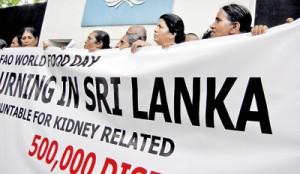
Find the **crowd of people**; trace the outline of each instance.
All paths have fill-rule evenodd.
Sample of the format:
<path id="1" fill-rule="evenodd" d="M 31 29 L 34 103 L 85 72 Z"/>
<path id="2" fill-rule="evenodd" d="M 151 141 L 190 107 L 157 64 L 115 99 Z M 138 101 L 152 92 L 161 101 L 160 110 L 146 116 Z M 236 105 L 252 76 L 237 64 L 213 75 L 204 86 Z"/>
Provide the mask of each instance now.
<path id="1" fill-rule="evenodd" d="M 250 11 L 244 6 L 236 4 L 230 4 L 222 7 L 218 11 L 214 22 L 210 25 L 210 29 L 205 32 L 201 38 L 201 39 L 205 39 L 226 36 L 249 32 L 253 35 L 259 35 L 265 33 L 268 28 L 266 25 L 257 25 L 251 28 L 252 18 Z M 167 48 L 173 45 L 200 39 L 195 33 L 189 33 L 185 34 L 185 28 L 183 20 L 177 14 L 163 14 L 158 20 L 158 22 L 154 30 L 154 41 L 163 48 Z M 152 46 L 147 40 L 147 34 L 145 26 L 135 25 L 130 27 L 122 37 L 115 47 L 120 49 L 131 48 L 131 52 L 135 54 L 139 47 Z M 110 49 L 110 37 L 107 32 L 100 30 L 93 30 L 88 36 L 84 45 L 84 49 L 87 49 L 91 52 L 103 49 Z M 36 47 L 39 39 L 36 30 L 32 27 L 26 27 L 21 30 L 21 35 L 17 35 L 12 39 L 10 47 Z M 7 46 L 6 42 L 0 38 L 0 48 L 8 47 Z M 49 45 L 43 42 L 43 48 L 46 49 Z M 294 19 L 288 17 L 287 22 L 292 22 Z"/>
<path id="2" fill-rule="evenodd" d="M 36 30 L 32 27 L 24 27 L 20 33 L 22 34 L 14 36 L 9 47 L 36 47 L 38 43 L 38 34 Z M 0 47 L 1 49 L 7 47 L 7 42 L 2 39 L 0 39 Z"/>

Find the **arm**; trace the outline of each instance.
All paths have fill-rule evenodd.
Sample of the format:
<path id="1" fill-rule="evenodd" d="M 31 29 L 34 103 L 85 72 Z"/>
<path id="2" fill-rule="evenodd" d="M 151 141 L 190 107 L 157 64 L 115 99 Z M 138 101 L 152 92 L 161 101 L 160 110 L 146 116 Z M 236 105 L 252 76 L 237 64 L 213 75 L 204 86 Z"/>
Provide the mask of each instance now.
<path id="1" fill-rule="evenodd" d="M 136 52 L 139 47 L 151 46 L 151 44 L 145 41 L 139 40 L 138 40 L 134 42 L 131 47 L 131 52 L 134 53 Z"/>

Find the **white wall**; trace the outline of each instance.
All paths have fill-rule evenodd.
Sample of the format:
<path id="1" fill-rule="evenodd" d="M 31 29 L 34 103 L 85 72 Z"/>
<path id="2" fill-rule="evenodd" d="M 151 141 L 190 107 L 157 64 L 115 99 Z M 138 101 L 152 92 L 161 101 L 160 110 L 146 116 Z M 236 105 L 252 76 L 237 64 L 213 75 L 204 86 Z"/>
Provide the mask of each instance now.
<path id="1" fill-rule="evenodd" d="M 45 14 L 44 20 L 40 37 L 40 41 L 39 45 L 41 46 L 43 41 L 47 42 L 53 45 L 57 44 L 50 40 L 63 41 L 61 42 L 73 39 L 77 42 L 76 47 L 81 48 L 83 47 L 85 39 L 92 30 L 99 29 L 108 32 L 111 38 L 111 46 L 114 47 L 118 41 L 127 30 L 128 26 L 114 26 L 84 27 L 80 27 L 85 5 L 85 0 L 48 0 L 47 8 Z M 186 33 L 193 32 L 200 36 L 206 31 L 214 20 L 218 9 L 224 5 L 231 3 L 237 3 L 249 8 L 254 18 L 256 0 L 185 0 L 174 0 L 173 12 L 182 18 L 185 24 L 185 29 Z M 154 25 L 146 25 L 148 37 L 148 42 L 153 43 L 153 35 Z"/>

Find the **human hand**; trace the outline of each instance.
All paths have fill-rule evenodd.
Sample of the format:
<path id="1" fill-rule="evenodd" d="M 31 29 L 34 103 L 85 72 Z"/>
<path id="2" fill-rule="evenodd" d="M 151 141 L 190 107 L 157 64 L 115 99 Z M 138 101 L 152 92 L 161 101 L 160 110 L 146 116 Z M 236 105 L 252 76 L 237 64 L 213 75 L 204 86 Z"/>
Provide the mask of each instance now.
<path id="1" fill-rule="evenodd" d="M 46 50 L 50 45 L 46 43 L 44 41 L 42 42 L 43 46 L 43 49 Z"/>
<path id="2" fill-rule="evenodd" d="M 255 25 L 251 30 L 251 34 L 254 36 L 263 34 L 264 33 L 268 30 L 268 27 L 265 25 Z"/>
<path id="3" fill-rule="evenodd" d="M 139 40 L 138 40 L 134 42 L 131 47 L 131 52 L 134 53 L 136 52 L 139 47 L 151 46 L 151 44 L 145 41 Z"/>
<path id="4" fill-rule="evenodd" d="M 290 17 L 286 19 L 286 23 L 290 23 L 294 21 L 294 19 Z"/>

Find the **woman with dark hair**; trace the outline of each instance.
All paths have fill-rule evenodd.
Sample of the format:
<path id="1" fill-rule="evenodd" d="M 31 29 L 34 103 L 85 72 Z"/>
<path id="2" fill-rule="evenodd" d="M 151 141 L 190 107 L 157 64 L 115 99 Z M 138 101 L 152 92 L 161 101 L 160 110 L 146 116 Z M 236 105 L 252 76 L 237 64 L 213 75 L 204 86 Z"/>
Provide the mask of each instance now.
<path id="1" fill-rule="evenodd" d="M 38 35 L 36 30 L 32 27 L 26 27 L 21 30 L 21 46 L 24 47 L 36 47 L 38 43 Z"/>
<path id="2" fill-rule="evenodd" d="M 182 19 L 178 16 L 174 14 L 165 14 L 161 16 L 160 16 L 159 20 L 155 29 L 154 30 L 154 40 L 157 44 L 163 46 L 161 47 L 166 48 L 172 45 L 184 42 L 185 41 L 184 24 Z M 148 46 L 152 45 L 151 44 L 141 40 L 139 40 L 132 44 L 131 50 L 134 54 L 136 52 L 138 47 Z"/>
<path id="3" fill-rule="evenodd" d="M 173 36 L 171 37 L 167 37 L 167 38 L 166 42 L 161 44 L 162 45 L 166 44 L 167 46 L 168 44 L 168 42 L 173 42 L 171 45 L 175 42 L 176 44 L 181 43 L 185 41 L 184 24 L 181 18 L 178 16 L 174 14 L 165 14 L 160 17 L 159 24 L 161 26 L 163 26 L 163 24 L 166 24 L 170 34 Z M 157 41 L 155 42 L 159 44 L 159 39 L 158 39 L 154 41 Z M 158 26 L 155 31 L 156 33 L 159 29 L 159 28 Z M 155 40 L 155 36 L 159 36 L 154 34 L 154 38 Z M 174 41 L 173 39 L 174 37 Z"/>
<path id="4" fill-rule="evenodd" d="M 21 47 L 22 44 L 21 39 L 21 35 L 19 35 L 15 36 L 12 40 L 12 41 L 10 45 L 10 47 Z"/>
<path id="5" fill-rule="evenodd" d="M 85 42 L 84 48 L 89 50 L 91 53 L 91 51 L 95 51 L 101 49 L 107 49 L 111 48 L 110 45 L 110 38 L 108 34 L 104 31 L 98 30 L 94 30 L 94 31 L 90 33 Z"/>
<path id="6" fill-rule="evenodd" d="M 249 10 L 243 6 L 235 4 L 228 4 L 230 5 L 223 6 L 218 12 L 215 21 L 210 27 L 212 32 L 211 33 L 211 37 L 217 37 L 236 34 L 248 32 L 250 32 L 251 28 L 251 26 L 252 18 Z"/>
<path id="7" fill-rule="evenodd" d="M 231 35 L 249 32 L 251 31 L 252 35 L 258 35 L 264 33 L 268 28 L 267 26 L 263 25 L 258 25 L 252 28 L 251 27 L 252 17 L 250 11 L 245 7 L 241 5 L 235 4 L 230 4 L 224 6 L 220 8 L 215 19 L 215 22 L 210 26 L 211 30 L 210 31 L 205 33 L 206 34 L 205 38 L 216 37 Z M 210 33 L 209 37 L 206 33 Z"/>

